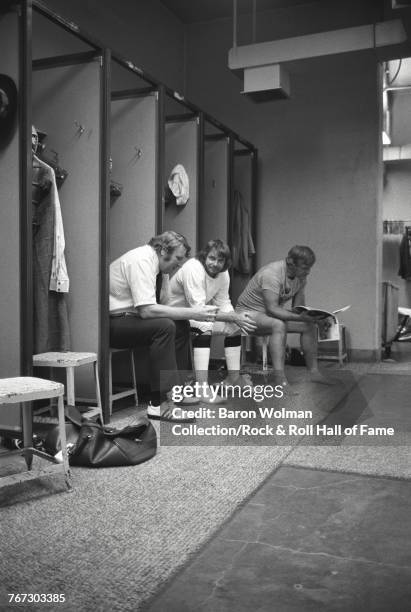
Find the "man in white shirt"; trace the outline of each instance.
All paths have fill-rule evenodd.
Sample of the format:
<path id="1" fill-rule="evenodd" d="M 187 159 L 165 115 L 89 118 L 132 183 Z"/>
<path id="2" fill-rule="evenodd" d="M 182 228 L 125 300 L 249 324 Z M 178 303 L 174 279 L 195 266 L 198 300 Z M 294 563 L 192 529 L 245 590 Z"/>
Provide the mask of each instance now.
<path id="1" fill-rule="evenodd" d="M 178 383 L 178 369 L 187 370 L 189 366 L 189 318 L 210 322 L 215 320 L 216 306 L 199 306 L 195 309 L 163 305 L 157 302 L 158 276 L 162 274 L 172 274 L 186 261 L 190 248 L 184 236 L 172 231 L 168 231 L 151 239 L 148 244 L 129 251 L 110 264 L 110 347 L 115 348 L 147 347 L 150 370 L 151 397 L 147 413 L 150 418 L 160 418 L 164 420 L 192 421 L 194 419 L 184 417 L 184 411 L 176 411 L 173 403 L 167 401 L 167 393 L 174 384 Z"/>
<path id="2" fill-rule="evenodd" d="M 190 319 L 191 330 L 198 333 L 193 341 L 193 356 L 197 382 L 201 383 L 203 391 L 202 401 L 209 403 L 216 403 L 220 401 L 208 390 L 208 370 L 210 354 L 211 338 L 212 334 L 220 334 L 225 335 L 225 355 L 228 373 L 225 383 L 229 385 L 241 385 L 245 383 L 240 377 L 241 335 L 253 332 L 257 328 L 255 324 L 246 312 L 238 313 L 234 311 L 229 295 L 230 279 L 228 269 L 231 263 L 231 258 L 229 246 L 221 240 L 216 239 L 209 241 L 203 250 L 199 252 L 197 256 L 188 260 L 168 281 L 167 286 L 162 293 L 161 302 L 173 307 L 188 307 L 194 309 L 207 304 L 217 307 L 215 322 L 202 322 L 194 320 L 193 315 Z"/>

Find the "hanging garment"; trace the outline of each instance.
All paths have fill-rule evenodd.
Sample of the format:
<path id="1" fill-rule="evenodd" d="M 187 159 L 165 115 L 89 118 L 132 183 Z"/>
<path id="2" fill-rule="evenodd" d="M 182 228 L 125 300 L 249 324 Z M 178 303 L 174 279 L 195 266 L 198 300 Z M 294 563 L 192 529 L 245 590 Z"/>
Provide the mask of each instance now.
<path id="1" fill-rule="evenodd" d="M 58 154 L 53 150 L 53 158 L 50 158 L 46 153 L 46 145 L 44 141 L 47 137 L 46 133 L 38 129 L 32 124 L 32 152 L 45 163 L 45 164 L 53 169 L 58 189 L 62 186 L 68 175 L 67 171 L 58 164 Z M 33 168 L 35 165 L 37 161 L 33 160 Z"/>
<path id="2" fill-rule="evenodd" d="M 250 257 L 256 254 L 250 228 L 250 215 L 248 210 L 243 201 L 242 194 L 236 189 L 234 193 L 233 212 L 232 245 L 232 253 L 233 269 L 242 274 L 250 274 L 252 268 L 251 267 Z"/>
<path id="3" fill-rule="evenodd" d="M 40 163 L 37 158 L 33 158 L 32 169 L 32 203 L 35 205 L 39 205 L 44 198 L 49 194 L 51 187 L 51 182 L 48 176 L 48 172 Z"/>
<path id="4" fill-rule="evenodd" d="M 391 343 L 397 332 L 398 322 L 399 287 L 392 283 L 385 280 L 382 284 L 382 324 L 381 328 L 383 345 L 388 345 Z"/>
<path id="5" fill-rule="evenodd" d="M 60 189 L 68 176 L 68 171 L 61 167 L 58 162 L 58 157 L 56 153 L 55 159 L 50 159 L 43 154 L 42 154 L 40 158 L 44 162 L 53 169 L 55 176 L 57 187 L 57 189 Z"/>
<path id="6" fill-rule="evenodd" d="M 168 181 L 168 185 L 173 195 L 175 196 L 177 205 L 184 205 L 188 202 L 189 198 L 189 179 L 186 170 L 181 164 L 177 164 L 173 169 L 170 174 Z"/>
<path id="7" fill-rule="evenodd" d="M 60 234 L 63 229 L 59 202 L 57 207 L 55 199 L 57 191 L 55 179 L 51 168 L 44 165 L 50 185 L 50 189 L 40 202 L 33 205 L 33 318 L 34 352 L 38 353 L 50 351 L 62 351 L 70 349 L 70 338 L 66 294 L 69 286 L 64 257 L 64 233 Z M 41 165 L 45 163 L 33 156 L 33 163 Z M 60 287 L 59 291 L 51 288 L 52 284 Z M 61 254 L 63 254 L 63 266 L 61 262 Z M 56 276 L 51 278 L 53 270 Z"/>
<path id="8" fill-rule="evenodd" d="M 55 174 L 53 169 L 34 154 L 33 160 L 44 169 L 51 184 L 50 193 L 51 204 L 54 208 L 53 248 L 53 255 L 49 287 L 53 291 L 65 293 L 69 292 L 69 278 L 67 272 L 64 252 L 65 248 L 65 242 L 62 215 Z"/>
<path id="9" fill-rule="evenodd" d="M 407 226 L 404 234 L 400 244 L 400 265 L 398 273 L 400 277 L 408 281 L 411 281 L 411 227 Z"/>

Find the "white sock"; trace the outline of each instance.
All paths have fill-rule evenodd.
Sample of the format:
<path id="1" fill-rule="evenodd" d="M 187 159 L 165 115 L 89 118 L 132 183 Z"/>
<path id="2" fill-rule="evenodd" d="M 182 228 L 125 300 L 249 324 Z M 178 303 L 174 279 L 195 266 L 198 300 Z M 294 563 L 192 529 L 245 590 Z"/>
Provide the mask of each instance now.
<path id="1" fill-rule="evenodd" d="M 194 368 L 197 373 L 203 371 L 207 372 L 208 371 L 210 355 L 210 347 L 194 347 L 193 351 L 194 355 Z"/>
<path id="2" fill-rule="evenodd" d="M 228 346 L 224 348 L 225 354 L 226 363 L 228 372 L 235 371 L 239 373 L 240 369 L 241 355 L 241 346 Z"/>

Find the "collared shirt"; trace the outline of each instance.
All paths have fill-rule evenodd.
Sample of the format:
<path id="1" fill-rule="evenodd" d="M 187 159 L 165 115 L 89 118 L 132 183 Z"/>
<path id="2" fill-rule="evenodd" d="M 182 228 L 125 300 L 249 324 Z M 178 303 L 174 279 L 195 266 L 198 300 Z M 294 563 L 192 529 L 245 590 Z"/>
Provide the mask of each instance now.
<path id="1" fill-rule="evenodd" d="M 159 271 L 159 262 L 157 253 L 150 245 L 145 245 L 131 250 L 127 252 L 110 264 L 110 284 L 109 307 L 110 311 L 122 311 L 131 310 L 139 306 L 145 305 L 156 304 L 156 278 Z"/>

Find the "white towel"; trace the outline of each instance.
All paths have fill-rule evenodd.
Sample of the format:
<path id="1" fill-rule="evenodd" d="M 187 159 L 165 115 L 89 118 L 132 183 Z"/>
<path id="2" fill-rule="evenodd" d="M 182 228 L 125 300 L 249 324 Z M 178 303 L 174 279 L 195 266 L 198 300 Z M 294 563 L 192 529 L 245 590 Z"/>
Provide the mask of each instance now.
<path id="1" fill-rule="evenodd" d="M 173 168 L 173 169 L 168 180 L 168 185 L 171 191 L 176 198 L 176 205 L 184 205 L 188 202 L 189 196 L 189 181 L 187 173 L 184 167 L 180 163 Z"/>

